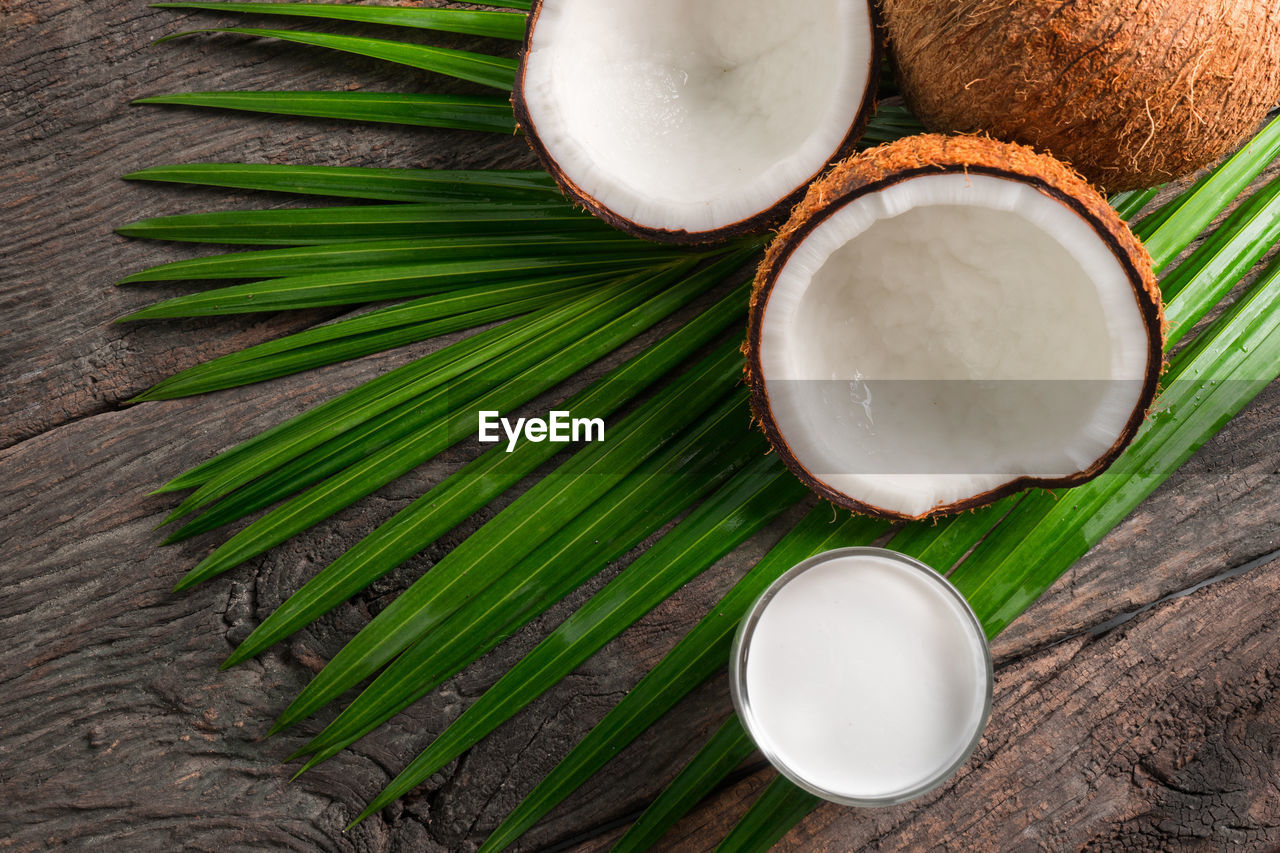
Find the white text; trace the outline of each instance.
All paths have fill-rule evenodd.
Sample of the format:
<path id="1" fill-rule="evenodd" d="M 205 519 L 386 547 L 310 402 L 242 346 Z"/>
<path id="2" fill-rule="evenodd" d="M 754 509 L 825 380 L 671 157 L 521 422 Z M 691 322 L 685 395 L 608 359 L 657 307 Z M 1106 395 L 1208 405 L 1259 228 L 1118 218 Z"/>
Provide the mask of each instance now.
<path id="1" fill-rule="evenodd" d="M 521 436 L 532 442 L 550 441 L 559 443 L 600 441 L 604 439 L 604 421 L 600 418 L 573 418 L 570 412 L 553 410 L 546 419 L 533 417 L 511 420 L 500 416 L 498 411 L 479 411 L 479 440 L 483 443 L 497 443 L 505 436 L 507 441 L 506 452 L 512 452 Z"/>

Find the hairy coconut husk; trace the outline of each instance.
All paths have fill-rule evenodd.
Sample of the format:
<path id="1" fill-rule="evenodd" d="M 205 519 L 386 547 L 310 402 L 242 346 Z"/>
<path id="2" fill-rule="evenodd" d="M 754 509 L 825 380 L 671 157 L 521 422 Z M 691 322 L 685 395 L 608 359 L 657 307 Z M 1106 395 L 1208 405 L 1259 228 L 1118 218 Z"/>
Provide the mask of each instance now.
<path id="1" fill-rule="evenodd" d="M 1149 253 L 1105 199 L 1083 177 L 1053 157 L 1021 145 L 997 141 L 987 137 L 922 134 L 872 148 L 838 163 L 812 186 L 768 248 L 756 276 L 750 300 L 747 337 L 742 350 L 746 359 L 744 371 L 755 419 L 782 460 L 813 492 L 839 506 L 869 515 L 898 520 L 915 520 L 969 510 L 1030 487 L 1059 488 L 1075 486 L 1102 474 L 1134 438 L 1154 400 L 1164 363 L 1163 346 L 1167 330 L 1160 292 Z M 1085 470 L 1057 479 L 1024 477 L 968 499 L 936 508 L 919 516 L 904 515 L 861 502 L 831 488 L 796 459 L 773 416 L 760 358 L 762 323 L 773 286 L 792 253 L 814 229 L 845 204 L 913 177 L 946 173 L 981 174 L 1023 181 L 1067 206 L 1084 218 L 1118 259 L 1130 282 L 1148 334 L 1147 362 L 1140 402 L 1112 447 Z"/>
<path id="2" fill-rule="evenodd" d="M 898 77 L 908 103 L 931 131 L 980 132 L 1031 145 L 1066 161 L 1092 181 L 1111 192 L 1157 185 L 1211 164 L 1245 140 L 1280 99 L 1280 4 L 1270 0 L 1074 0 L 882 0 L 883 16 Z"/>

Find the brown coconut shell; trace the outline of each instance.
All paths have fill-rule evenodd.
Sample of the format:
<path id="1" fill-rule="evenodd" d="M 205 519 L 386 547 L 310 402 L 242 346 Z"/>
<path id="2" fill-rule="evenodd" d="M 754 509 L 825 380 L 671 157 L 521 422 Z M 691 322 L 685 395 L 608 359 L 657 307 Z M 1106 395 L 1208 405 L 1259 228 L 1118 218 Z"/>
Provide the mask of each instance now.
<path id="1" fill-rule="evenodd" d="M 711 230 L 695 232 L 655 228 L 642 225 L 615 212 L 585 190 L 566 174 L 542 141 L 535 122 L 528 110 L 525 97 L 526 58 L 545 0 L 533 0 L 527 19 L 525 35 L 514 83 L 511 101 L 516 122 L 544 169 L 551 175 L 568 198 L 615 228 L 637 237 L 667 245 L 706 245 L 762 233 L 782 223 L 796 203 L 802 198 L 808 185 L 833 163 L 852 154 L 875 110 L 883 53 L 883 36 L 878 7 L 874 2 L 867 2 L 873 33 L 867 85 L 861 99 L 861 103 L 841 143 L 824 164 L 793 191 L 769 208 L 742 220 Z"/>
<path id="2" fill-rule="evenodd" d="M 1060 488 L 1078 485 L 1102 474 L 1134 438 L 1155 398 L 1163 365 L 1163 347 L 1166 328 L 1161 298 L 1150 255 L 1109 204 L 1083 177 L 1052 157 L 1024 146 L 981 137 L 928 134 L 904 138 L 866 151 L 841 162 L 813 184 L 768 249 L 756 275 L 750 301 L 747 338 L 742 348 L 746 359 L 744 370 L 755 418 L 782 461 L 812 491 L 836 505 L 864 514 L 895 520 L 915 520 L 969 510 L 1030 487 Z M 773 414 L 760 359 L 762 321 L 778 276 L 795 250 L 813 230 L 849 202 L 914 177 L 946 173 L 981 174 L 1024 182 L 1079 214 L 1110 249 L 1127 274 L 1148 336 L 1148 356 L 1140 400 L 1113 446 L 1085 470 L 1060 478 L 1019 478 L 991 490 L 914 517 L 870 505 L 831 488 L 796 459 Z"/>
<path id="3" fill-rule="evenodd" d="M 954 0 L 881 0 L 891 53 L 902 91 L 912 109 L 931 131 L 980 132 L 1031 145 L 1069 163 L 1090 180 L 1111 192 L 1153 186 L 1191 173 L 1217 160 L 1246 140 L 1280 98 L 1280 3 L 1270 0 Z"/>

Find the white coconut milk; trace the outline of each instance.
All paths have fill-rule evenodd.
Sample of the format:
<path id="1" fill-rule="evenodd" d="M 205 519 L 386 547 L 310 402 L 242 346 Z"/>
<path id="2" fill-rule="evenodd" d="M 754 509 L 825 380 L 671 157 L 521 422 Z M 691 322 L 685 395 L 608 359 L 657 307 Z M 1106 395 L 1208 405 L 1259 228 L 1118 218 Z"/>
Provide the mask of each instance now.
<path id="1" fill-rule="evenodd" d="M 972 751 L 989 711 L 991 676 L 989 652 L 976 621 L 952 587 L 925 567 L 879 549 L 844 549 L 823 555 L 784 581 L 743 633 L 736 658 L 738 702 L 746 724 L 762 750 L 785 773 L 808 788 L 836 800 L 868 803 L 900 801 L 923 792 L 949 775 Z"/>

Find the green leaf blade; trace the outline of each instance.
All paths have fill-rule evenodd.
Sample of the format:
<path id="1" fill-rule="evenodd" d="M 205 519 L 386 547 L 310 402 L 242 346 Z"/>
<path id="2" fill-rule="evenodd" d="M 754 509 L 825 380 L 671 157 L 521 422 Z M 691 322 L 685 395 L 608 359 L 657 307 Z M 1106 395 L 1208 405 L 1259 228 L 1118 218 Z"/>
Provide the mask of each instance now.
<path id="1" fill-rule="evenodd" d="M 511 293 L 514 298 L 545 295 L 596 282 L 604 278 L 657 267 L 664 262 L 678 260 L 679 254 L 656 255 L 646 249 L 636 252 L 619 252 L 595 258 L 558 258 L 553 255 L 458 261 L 441 261 L 419 264 L 396 264 L 278 278 L 213 289 L 163 300 L 120 319 L 130 321 L 214 316 L 362 304 L 446 292 L 462 286 L 484 283 Z"/>
<path id="2" fill-rule="evenodd" d="M 731 832 L 716 849 L 718 853 L 767 853 L 792 827 L 816 808 L 822 802 L 818 797 L 801 789 L 782 776 L 777 775 Z"/>
<path id="3" fill-rule="evenodd" d="M 241 251 L 167 263 L 146 269 L 122 279 L 118 284 L 131 284 L 161 281 L 281 278 L 324 273 L 361 271 L 379 267 L 398 267 L 442 261 L 560 257 L 568 258 L 637 255 L 658 259 L 676 257 L 670 251 L 608 232 L 557 237 L 552 235 L 475 237 L 471 238 L 375 240 L 304 247 Z"/>
<path id="4" fill-rule="evenodd" d="M 172 241 L 264 246 L 273 245 L 302 246 L 370 239 L 463 237 L 496 234 L 535 235 L 614 231 L 594 217 L 576 210 L 562 200 L 539 202 L 363 205 L 359 206 L 228 211 L 167 216 L 141 220 L 116 229 L 123 236 Z"/>
<path id="5" fill-rule="evenodd" d="M 921 133 L 925 131 L 924 125 L 904 106 L 895 104 L 881 104 L 871 118 L 859 143 L 859 148 L 865 148 L 894 141 L 903 137 Z"/>
<path id="6" fill-rule="evenodd" d="M 135 99 L 134 105 L 183 106 L 269 114 L 506 134 L 514 134 L 517 128 L 508 98 L 443 94 L 319 91 L 274 91 L 254 91 L 173 93 Z"/>
<path id="7" fill-rule="evenodd" d="M 544 298 L 532 297 L 458 313 L 447 312 L 435 319 L 424 319 L 407 325 L 389 322 L 382 328 L 342 335 L 343 327 L 364 317 L 318 327 L 199 364 L 161 381 L 128 402 L 175 399 L 262 382 L 303 371 L 365 356 L 434 337 L 535 311 L 548 303 Z M 425 316 L 434 315 L 438 310 L 431 300 L 424 300 Z"/>
<path id="8" fill-rule="evenodd" d="M 731 714 L 710 739 L 632 825 L 611 849 L 613 853 L 640 853 L 654 848 L 669 828 L 714 789 L 716 785 L 756 751 L 755 743 L 745 730 L 736 714 Z M 490 853 L 503 848 L 507 842 L 496 841 L 492 835 L 479 852 Z"/>
<path id="9" fill-rule="evenodd" d="M 1166 348 L 1171 348 L 1180 341 L 1230 289 L 1280 241 L 1280 178 L 1276 178 L 1249 198 L 1186 260 L 1173 269 L 1160 284 L 1166 304 L 1165 316 L 1169 327 L 1166 337 Z"/>
<path id="10" fill-rule="evenodd" d="M 1170 264 L 1193 239 L 1197 236 L 1272 162 L 1280 155 L 1280 117 L 1276 117 L 1242 148 L 1159 211 L 1141 222 L 1135 230 L 1152 256 L 1154 268 L 1159 272 Z"/>
<path id="11" fill-rule="evenodd" d="M 336 35 L 316 32 L 239 27 L 226 27 L 187 31 L 158 39 L 157 43 L 195 34 L 235 34 L 274 39 L 350 53 L 441 74 L 481 85 L 508 91 L 513 88 L 516 60 L 454 49 L 433 47 L 375 38 Z"/>
<path id="12" fill-rule="evenodd" d="M 1136 190 L 1115 194 L 1108 201 L 1122 219 L 1129 221 L 1146 207 L 1159 193 L 1161 187 L 1156 187 L 1143 190 Z"/>
<path id="13" fill-rule="evenodd" d="M 187 1 L 152 3 L 153 8 L 181 9 L 320 18 L 390 26 L 407 27 L 519 41 L 523 40 L 526 16 L 518 13 L 430 8 L 308 3 L 214 2 Z"/>
<path id="14" fill-rule="evenodd" d="M 123 180 L 175 183 L 273 192 L 424 204 L 479 200 L 484 202 L 547 200 L 564 202 L 558 187 L 546 172 L 522 170 L 453 170 L 234 163 L 194 163 L 151 167 L 126 174 Z"/>

